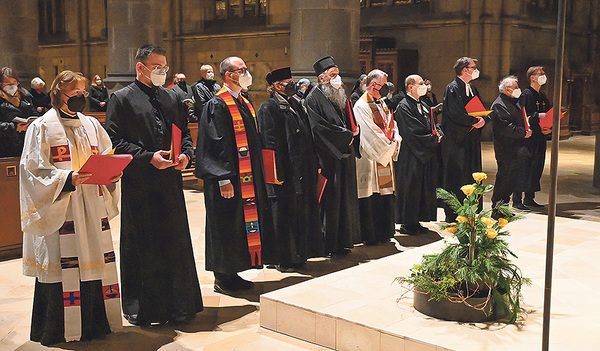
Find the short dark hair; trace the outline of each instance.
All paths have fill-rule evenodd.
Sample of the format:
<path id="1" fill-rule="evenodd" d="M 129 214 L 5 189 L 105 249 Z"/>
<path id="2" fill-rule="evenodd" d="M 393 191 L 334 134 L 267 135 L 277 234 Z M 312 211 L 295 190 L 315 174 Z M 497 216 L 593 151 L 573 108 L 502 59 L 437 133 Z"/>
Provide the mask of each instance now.
<path id="1" fill-rule="evenodd" d="M 463 69 L 467 67 L 472 62 L 477 62 L 477 59 L 475 59 L 467 57 L 460 57 L 456 62 L 454 66 L 455 72 L 457 76 L 461 75 Z"/>
<path id="2" fill-rule="evenodd" d="M 527 71 L 526 75 L 527 79 L 527 83 L 530 83 L 531 81 L 530 79 L 532 75 L 534 75 L 540 70 L 544 70 L 545 72 L 545 68 L 542 66 L 531 66 Z"/>
<path id="3" fill-rule="evenodd" d="M 158 45 L 154 44 L 147 44 L 138 48 L 138 49 L 135 56 L 135 60 L 139 62 L 145 63 L 148 59 L 150 55 L 150 54 L 154 53 L 158 55 L 166 56 L 166 50 L 162 47 Z"/>

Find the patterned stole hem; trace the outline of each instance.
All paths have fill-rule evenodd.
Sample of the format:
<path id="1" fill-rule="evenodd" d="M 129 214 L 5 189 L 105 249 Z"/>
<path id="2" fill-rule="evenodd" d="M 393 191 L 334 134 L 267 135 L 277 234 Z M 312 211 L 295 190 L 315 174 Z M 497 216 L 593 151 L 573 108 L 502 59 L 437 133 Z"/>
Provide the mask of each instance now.
<path id="1" fill-rule="evenodd" d="M 223 87 L 214 95 L 221 98 L 226 103 L 232 118 L 238 156 L 239 173 L 243 206 L 244 219 L 248 245 L 252 266 L 261 266 L 261 243 L 259 222 L 253 175 L 251 165 L 251 158 L 244 122 L 234 99 L 227 89 Z M 254 119 L 256 116 L 255 111 L 252 105 L 247 99 L 242 96 L 242 99 L 249 109 Z"/>

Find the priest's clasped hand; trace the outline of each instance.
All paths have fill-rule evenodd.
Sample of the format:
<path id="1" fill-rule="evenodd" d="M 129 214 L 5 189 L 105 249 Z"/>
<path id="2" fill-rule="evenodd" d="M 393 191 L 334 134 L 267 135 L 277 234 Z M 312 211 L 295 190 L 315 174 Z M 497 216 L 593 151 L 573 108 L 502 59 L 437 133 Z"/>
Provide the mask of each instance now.
<path id="1" fill-rule="evenodd" d="M 161 170 L 174 166 L 175 164 L 173 161 L 163 158 L 163 156 L 167 156 L 171 153 L 169 151 L 161 150 L 159 150 L 154 153 L 152 158 L 150 162 L 153 166 L 160 170 Z"/>
<path id="2" fill-rule="evenodd" d="M 118 182 L 121 178 L 123 176 L 123 172 L 120 172 L 120 174 L 110 179 L 111 182 L 114 183 Z"/>
<path id="3" fill-rule="evenodd" d="M 180 170 L 184 170 L 187 166 L 189 162 L 189 160 L 188 156 L 184 154 L 180 154 L 178 158 L 178 161 L 175 167 L 175 169 Z"/>
<path id="4" fill-rule="evenodd" d="M 485 119 L 481 117 L 476 117 L 478 121 L 474 124 L 473 125 L 474 128 L 482 128 L 485 124 Z"/>
<path id="5" fill-rule="evenodd" d="M 228 183 L 221 186 L 220 187 L 221 196 L 224 198 L 228 199 L 234 197 L 234 189 L 232 184 L 230 183 Z"/>
<path id="6" fill-rule="evenodd" d="M 72 179 L 71 184 L 76 187 L 80 185 L 86 181 L 87 179 L 91 177 L 92 173 L 81 173 L 73 171 L 71 175 Z"/>

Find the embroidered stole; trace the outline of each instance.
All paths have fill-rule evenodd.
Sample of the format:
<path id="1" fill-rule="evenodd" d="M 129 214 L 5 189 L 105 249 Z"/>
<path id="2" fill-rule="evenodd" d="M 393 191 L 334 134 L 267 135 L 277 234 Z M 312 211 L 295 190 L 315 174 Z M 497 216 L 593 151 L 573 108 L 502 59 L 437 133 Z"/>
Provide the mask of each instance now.
<path id="1" fill-rule="evenodd" d="M 251 163 L 251 157 L 245 127 L 243 119 L 233 97 L 224 86 L 215 95 L 220 97 L 226 104 L 231 115 L 235 136 L 236 146 L 238 157 L 239 173 L 241 189 L 241 195 L 243 202 L 243 209 L 247 240 L 252 266 L 261 266 L 261 243 L 258 212 Z M 256 117 L 255 111 L 252 105 L 247 99 L 240 95 L 251 113 L 254 121 Z"/>
<path id="2" fill-rule="evenodd" d="M 367 103 L 372 113 L 374 123 L 381 129 L 384 134 L 390 141 L 394 141 L 394 121 L 393 114 L 385 104 L 381 100 L 382 110 L 377 106 L 373 97 L 368 93 L 363 95 L 363 98 Z M 385 195 L 394 194 L 395 187 L 395 183 L 393 166 L 393 162 L 391 162 L 386 166 L 385 166 L 376 161 L 377 169 L 377 175 L 380 194 Z M 382 113 L 381 113 L 383 109 L 384 116 Z"/>
<path id="3" fill-rule="evenodd" d="M 79 260 L 79 244 L 83 241 L 89 241 L 85 234 L 90 231 L 86 224 L 87 212 L 76 217 L 73 212 L 73 203 L 79 202 L 81 211 L 89 212 L 101 210 L 97 208 L 85 208 L 91 206 L 80 197 L 69 194 L 71 198 L 71 204 L 67 213 L 65 222 L 59 230 L 59 239 L 61 259 L 62 285 L 64 308 L 64 318 L 65 338 L 66 342 L 80 340 L 82 333 L 81 310 L 81 298 L 80 283 L 83 274 L 79 268 L 86 270 L 103 271 L 101 279 L 105 305 L 105 309 L 111 330 L 115 330 L 121 326 L 120 294 L 116 266 L 115 253 L 112 246 L 112 240 L 108 217 L 101 218 L 100 222 L 92 224 L 101 229 L 101 246 L 103 253 L 99 260 L 94 260 L 84 263 Z M 52 163 L 56 168 L 67 170 L 72 170 L 72 158 L 71 149 L 77 146 L 71 145 L 57 111 L 54 115 L 50 114 L 46 117 L 50 135 Z M 98 154 L 98 147 L 97 132 L 92 122 L 85 116 L 78 114 L 90 142 L 92 154 Z M 97 186 L 96 191 L 98 196 L 103 196 L 102 187 Z M 83 218 L 83 223 L 74 219 Z M 100 202 L 104 207 L 104 201 Z"/>

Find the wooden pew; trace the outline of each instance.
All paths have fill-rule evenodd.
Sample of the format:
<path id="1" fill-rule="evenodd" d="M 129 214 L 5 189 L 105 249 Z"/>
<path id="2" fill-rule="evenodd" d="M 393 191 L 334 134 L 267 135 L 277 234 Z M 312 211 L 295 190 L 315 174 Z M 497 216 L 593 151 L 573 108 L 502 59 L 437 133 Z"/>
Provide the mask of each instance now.
<path id="1" fill-rule="evenodd" d="M 2 199 L 3 207 L 0 213 L 0 260 L 18 258 L 22 256 L 22 249 L 23 235 L 21 230 L 20 213 L 19 176 L 18 178 L 19 168 L 19 157 L 10 157 L 8 158 L 0 158 L 0 199 Z"/>

